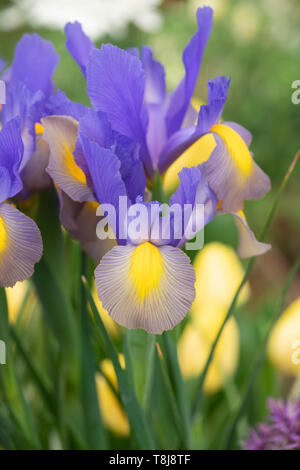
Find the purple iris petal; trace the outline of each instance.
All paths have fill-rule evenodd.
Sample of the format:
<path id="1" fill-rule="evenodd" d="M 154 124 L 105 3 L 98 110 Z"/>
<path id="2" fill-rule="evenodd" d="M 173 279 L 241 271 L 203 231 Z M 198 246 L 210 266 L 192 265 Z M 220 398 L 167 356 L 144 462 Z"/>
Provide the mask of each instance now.
<path id="1" fill-rule="evenodd" d="M 79 120 L 79 135 L 83 135 L 92 141 L 98 143 L 101 147 L 108 148 L 112 145 L 113 141 L 113 134 L 110 123 L 107 118 L 106 114 L 99 112 L 87 108 L 85 113 L 83 117 Z M 86 176 L 88 184 L 92 187 L 92 181 L 91 177 L 89 173 L 88 165 L 83 152 L 80 139 L 78 139 L 76 143 L 74 154 L 75 161 L 78 166 L 82 169 Z"/>
<path id="2" fill-rule="evenodd" d="M 181 129 L 173 134 L 168 140 L 166 144 L 162 150 L 158 162 L 158 168 L 160 173 L 164 173 L 171 164 L 191 145 L 198 139 L 198 137 L 194 126 Z"/>
<path id="3" fill-rule="evenodd" d="M 170 104 L 168 109 L 167 126 L 169 136 L 180 129 L 186 112 L 195 89 L 202 60 L 203 54 L 211 32 L 213 20 L 213 10 L 209 7 L 205 7 L 197 9 L 197 17 L 198 29 L 194 36 L 191 39 L 185 49 L 183 55 L 183 59 L 185 70 L 185 76 L 171 96 Z"/>
<path id="4" fill-rule="evenodd" d="M 9 86 L 6 98 L 6 103 L 2 108 L 2 122 L 6 123 L 15 118 L 18 117 L 20 124 L 24 146 L 24 152 L 20 169 L 24 168 L 24 167 L 30 158 L 35 149 L 35 123 L 39 121 L 43 113 L 44 103 L 44 95 L 42 91 L 32 92 L 23 83 L 19 82 Z"/>
<path id="5" fill-rule="evenodd" d="M 22 182 L 19 174 L 19 170 L 24 148 L 21 136 L 20 126 L 18 117 L 5 124 L 0 132 L 0 202 L 4 201 L 8 198 L 12 197 L 18 193 L 22 188 Z"/>
<path id="6" fill-rule="evenodd" d="M 106 112 L 114 130 L 136 141 L 140 144 L 145 166 L 148 173 L 152 174 L 152 166 L 146 144 L 147 114 L 143 103 L 145 87 L 145 74 L 141 62 L 136 56 L 109 44 L 102 46 L 100 50 L 95 50 L 90 54 L 87 69 L 87 91 L 93 106 L 98 111 Z"/>
<path id="7" fill-rule="evenodd" d="M 100 204 L 109 204 L 113 205 L 116 211 L 116 227 L 113 221 L 108 220 L 116 235 L 118 234 L 119 208 L 119 196 L 127 196 L 126 188 L 121 176 L 120 170 L 121 162 L 111 150 L 100 147 L 97 143 L 90 140 L 88 138 L 81 134 L 79 138 L 81 143 L 82 148 L 89 170 L 93 183 L 94 189 L 97 199 Z"/>
<path id="8" fill-rule="evenodd" d="M 152 51 L 150 47 L 144 46 L 142 49 L 141 59 L 146 76 L 146 82 L 144 99 L 148 112 L 147 145 L 151 158 L 154 169 L 157 168 L 158 160 L 159 155 L 165 144 L 167 139 L 167 134 L 165 118 L 166 106 L 166 93 L 165 70 L 161 63 L 160 63 L 154 59 Z"/>
<path id="9" fill-rule="evenodd" d="M 204 205 L 204 226 L 211 221 L 215 214 L 218 201 L 216 196 L 209 186 L 202 173 L 199 168 L 193 167 L 191 168 L 183 168 L 179 174 L 180 184 L 175 192 L 170 199 L 170 206 L 173 204 L 179 204 L 183 211 L 186 204 L 190 204 L 194 207 L 198 204 Z M 182 223 L 183 228 L 182 233 L 185 233 L 189 221 L 183 218 Z M 177 246 L 182 246 L 187 239 L 184 237 L 179 242 L 175 240 Z"/>
<path id="10" fill-rule="evenodd" d="M 56 94 L 51 95 L 45 104 L 45 108 L 44 113 L 46 115 L 67 115 L 72 117 L 77 120 L 78 120 L 86 114 L 89 109 L 85 106 L 79 103 L 72 101 L 67 97 L 63 91 L 57 90 Z"/>
<path id="11" fill-rule="evenodd" d="M 196 127 L 192 126 L 181 129 L 171 135 L 163 149 L 159 158 L 158 165 L 159 170 L 163 172 L 191 145 L 204 134 L 208 132 L 214 124 L 218 122 L 221 116 L 227 97 L 227 93 L 230 82 L 231 81 L 224 76 L 220 77 L 216 77 L 214 80 L 209 80 L 208 85 L 208 104 L 200 107 L 198 118 L 198 122 Z"/>
<path id="12" fill-rule="evenodd" d="M 138 196 L 144 196 L 146 184 L 146 180 L 143 165 L 139 157 L 139 146 L 133 141 L 125 136 L 119 134 L 115 136 L 115 142 L 112 148 L 113 148 L 114 152 L 121 162 L 120 172 L 126 188 L 127 194 L 131 202 L 135 202 Z"/>
<path id="13" fill-rule="evenodd" d="M 81 24 L 78 21 L 73 23 L 67 23 L 65 27 L 65 33 L 67 38 L 66 42 L 66 46 L 69 52 L 78 65 L 81 69 L 85 77 L 86 75 L 86 67 L 88 62 L 88 58 L 90 53 L 95 46 L 88 36 L 83 32 Z"/>
<path id="14" fill-rule="evenodd" d="M 91 140 L 97 143 L 102 147 L 106 148 L 111 146 L 113 142 L 113 133 L 110 122 L 108 120 L 106 114 L 101 112 L 97 112 L 91 109 L 87 109 L 87 111 L 83 117 L 79 121 L 79 134 L 81 133 Z"/>
<path id="15" fill-rule="evenodd" d="M 230 79 L 224 76 L 216 77 L 208 82 L 208 104 L 200 107 L 197 126 L 197 132 L 199 136 L 209 131 L 213 125 L 218 122 L 222 114 L 227 97 L 228 88 L 230 84 Z"/>
<path id="16" fill-rule="evenodd" d="M 20 40 L 16 47 L 14 59 L 12 64 L 11 77 L 11 82 L 15 83 L 19 81 L 24 83 L 33 93 L 39 90 L 43 92 L 45 96 L 49 96 L 53 89 L 52 76 L 57 65 L 59 58 L 58 54 L 55 51 L 53 46 L 50 42 L 43 39 L 37 34 L 25 34 Z"/>
<path id="17" fill-rule="evenodd" d="M 159 103 L 164 101 L 166 96 L 166 92 L 165 71 L 163 65 L 159 62 L 154 59 L 152 51 L 150 47 L 144 46 L 142 49 L 141 58 L 146 77 L 145 91 L 144 100 L 147 103 Z"/>

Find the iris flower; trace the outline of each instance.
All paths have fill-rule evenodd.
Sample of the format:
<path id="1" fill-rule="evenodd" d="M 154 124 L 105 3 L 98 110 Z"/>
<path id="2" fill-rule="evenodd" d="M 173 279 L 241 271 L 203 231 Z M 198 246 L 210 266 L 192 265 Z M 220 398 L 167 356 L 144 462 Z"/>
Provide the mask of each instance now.
<path id="1" fill-rule="evenodd" d="M 211 32 L 213 19 L 212 9 L 208 7 L 198 8 L 197 15 L 198 29 L 185 48 L 183 55 L 185 75 L 173 92 L 167 94 L 164 67 L 154 58 L 152 50 L 148 47 L 142 47 L 141 57 L 136 49 L 126 51 L 109 44 L 104 44 L 99 51 L 84 33 L 78 23 L 66 25 L 67 48 L 80 67 L 87 80 L 87 91 L 94 109 L 106 113 L 113 129 L 138 142 L 149 186 L 155 172 L 159 171 L 163 176 L 166 188 L 172 187 L 181 168 L 201 165 L 202 172 L 219 200 L 218 213 L 233 213 L 240 237 L 238 252 L 241 257 L 248 257 L 265 253 L 271 245 L 259 243 L 248 226 L 244 212 L 244 200 L 260 198 L 270 190 L 270 182 L 268 176 L 258 167 L 248 148 L 251 141 L 251 134 L 238 123 L 220 121 L 226 100 L 230 80 L 223 76 L 208 82 L 208 104 L 201 106 L 199 112 L 194 109 L 192 100 L 205 48 Z"/>
<path id="2" fill-rule="evenodd" d="M 20 169 L 23 156 L 24 148 L 22 140 L 19 119 L 17 118 L 6 123 L 0 132 L 0 285 L 6 287 L 12 287 L 19 281 L 23 281 L 31 276 L 33 272 L 35 263 L 40 260 L 42 253 L 42 240 L 39 230 L 34 221 L 6 202 L 10 198 L 19 193 L 22 189 L 22 181 L 20 177 Z"/>
<path id="3" fill-rule="evenodd" d="M 49 187 L 51 183 L 51 179 L 45 171 L 49 157 L 49 149 L 43 138 L 43 128 L 40 121 L 43 116 L 51 114 L 66 114 L 78 117 L 84 109 L 83 105 L 72 103 L 59 89 L 56 94 L 52 77 L 57 65 L 59 57 L 51 43 L 43 39 L 37 34 L 25 34 L 17 44 L 11 66 L 4 72 L 2 77 L 6 83 L 7 94 L 6 103 L 2 106 L 1 119 L 3 126 L 12 119 L 18 117 L 20 121 L 24 151 L 20 165 L 20 171 L 23 183 L 23 190 L 21 196 L 25 197 L 31 193 Z"/>
<path id="4" fill-rule="evenodd" d="M 129 328 L 143 328 L 149 332 L 156 333 L 172 328 L 183 318 L 190 308 L 195 296 L 195 273 L 189 259 L 180 248 L 190 238 L 188 228 L 190 220 L 184 220 L 180 237 L 171 231 L 169 237 L 164 237 L 160 229 L 158 238 L 153 236 L 153 227 L 149 221 L 142 237 L 133 240 L 129 233 L 125 231 L 125 239 L 118 235 L 124 223 L 123 216 L 119 210 L 120 197 L 126 197 L 128 202 L 128 214 L 135 204 L 143 204 L 150 211 L 153 204 L 159 203 L 145 201 L 144 196 L 146 184 L 144 168 L 140 159 L 136 142 L 112 130 L 106 115 L 91 110 L 78 122 L 69 117 L 51 116 L 42 120 L 45 130 L 45 138 L 49 145 L 51 154 L 48 171 L 57 185 L 71 198 L 80 202 L 86 201 L 95 202 L 101 205 L 110 204 L 115 208 L 117 219 L 117 226 L 109 222 L 115 233 L 118 245 L 113 247 L 102 259 L 95 272 L 98 295 L 103 306 L 118 323 Z M 215 214 L 217 199 L 198 168 L 182 169 L 180 176 L 181 183 L 170 199 L 170 205 L 177 203 L 182 209 L 186 203 L 194 208 L 201 203 L 204 207 L 204 224 L 208 223 Z M 193 210 L 190 217 L 194 217 Z"/>

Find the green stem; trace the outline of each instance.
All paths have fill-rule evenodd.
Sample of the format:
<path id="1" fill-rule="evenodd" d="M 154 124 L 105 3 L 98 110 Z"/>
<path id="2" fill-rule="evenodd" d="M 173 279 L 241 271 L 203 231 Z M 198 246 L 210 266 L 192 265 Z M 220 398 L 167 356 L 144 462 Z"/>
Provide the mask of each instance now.
<path id="1" fill-rule="evenodd" d="M 177 351 L 172 338 L 170 332 L 164 332 L 159 341 L 161 345 L 166 362 L 167 366 L 167 370 L 169 371 L 171 383 L 173 387 L 174 393 L 177 399 L 177 404 L 179 411 L 184 436 L 183 443 L 185 449 L 191 449 L 191 430 L 190 415 L 189 410 L 187 405 L 188 403 L 184 388 L 184 385 L 178 362 Z"/>
<path id="2" fill-rule="evenodd" d="M 192 419 L 195 418 L 198 410 L 203 401 L 203 387 L 209 368 L 214 357 L 214 354 L 220 338 L 227 323 L 233 314 L 237 300 L 242 289 L 245 284 L 246 283 L 251 272 L 256 258 L 252 258 L 249 262 L 244 276 L 237 290 L 229 309 L 212 345 L 209 356 L 208 357 L 205 366 L 201 375 L 197 389 L 196 395 L 192 409 Z M 263 241 L 269 228 L 282 194 L 285 188 L 291 174 L 297 162 L 300 155 L 300 151 L 298 151 L 295 156 L 280 186 L 264 226 L 259 240 Z"/>
<path id="3" fill-rule="evenodd" d="M 299 254 L 290 272 L 286 282 L 282 291 L 278 307 L 276 310 L 276 313 L 272 319 L 270 325 L 264 338 L 261 346 L 259 352 L 249 379 L 247 388 L 237 412 L 237 413 L 230 431 L 229 436 L 227 443 L 227 447 L 229 450 L 232 446 L 238 424 L 246 408 L 247 403 L 251 394 L 251 392 L 259 371 L 263 363 L 266 349 L 271 331 L 272 331 L 273 327 L 278 320 L 282 313 L 285 300 L 292 283 L 300 267 L 300 254 Z"/>

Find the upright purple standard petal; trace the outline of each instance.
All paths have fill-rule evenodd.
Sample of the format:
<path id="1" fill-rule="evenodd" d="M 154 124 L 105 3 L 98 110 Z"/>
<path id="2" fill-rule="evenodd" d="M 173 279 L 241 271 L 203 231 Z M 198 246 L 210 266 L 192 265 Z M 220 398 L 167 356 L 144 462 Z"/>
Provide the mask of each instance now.
<path id="1" fill-rule="evenodd" d="M 59 58 L 58 54 L 55 51 L 53 46 L 50 42 L 43 39 L 37 34 L 25 34 L 17 44 L 11 70 L 11 81 L 14 83 L 19 81 L 24 83 L 31 92 L 42 91 L 46 97 L 51 93 L 53 89 L 52 76 L 57 65 Z"/>
<path id="2" fill-rule="evenodd" d="M 57 90 L 56 94 L 51 95 L 45 104 L 45 111 L 44 109 L 46 115 L 65 115 L 70 116 L 77 120 L 81 119 L 86 113 L 90 109 L 80 103 L 72 101 L 67 97 L 63 91 Z"/>
<path id="3" fill-rule="evenodd" d="M 146 182 L 145 174 L 142 162 L 139 156 L 139 147 L 135 142 L 120 134 L 115 136 L 115 143 L 111 146 L 121 163 L 120 172 L 125 185 L 127 194 L 131 202 L 134 203 L 139 196 L 144 197 Z"/>
<path id="4" fill-rule="evenodd" d="M 110 124 L 105 113 L 97 112 L 92 109 L 87 109 L 83 117 L 79 121 L 79 135 L 83 135 L 92 141 L 98 143 L 101 147 L 108 148 L 113 144 L 113 132 Z M 92 186 L 92 181 L 89 172 L 88 166 L 84 155 L 81 146 L 80 138 L 76 143 L 74 154 L 75 162 L 82 170 L 85 174 L 89 185 Z"/>
<path id="5" fill-rule="evenodd" d="M 230 83 L 230 79 L 224 76 L 219 77 L 215 77 L 214 80 L 209 80 L 208 85 L 208 104 L 200 107 L 197 126 L 197 131 L 198 137 L 203 134 L 209 132 L 212 126 L 218 122 L 221 117 L 227 97 L 227 94 Z"/>
<path id="6" fill-rule="evenodd" d="M 141 61 L 135 56 L 110 44 L 102 45 L 101 50 L 94 50 L 90 55 L 87 70 L 87 91 L 93 106 L 98 111 L 106 112 L 114 130 L 131 138 L 140 144 L 145 166 L 150 175 L 152 171 L 152 167 L 146 144 L 147 115 L 143 103 L 145 88 L 145 73 L 143 69 Z"/>
<path id="7" fill-rule="evenodd" d="M 165 70 L 161 63 L 160 63 L 154 59 L 151 48 L 144 46 L 142 49 L 141 59 L 146 75 L 146 83 L 144 101 L 147 107 L 148 115 L 148 123 L 146 139 L 147 145 L 151 159 L 153 168 L 156 169 L 158 165 L 158 159 L 167 139 L 167 132 L 165 116 L 166 112 L 166 93 Z"/>
<path id="8" fill-rule="evenodd" d="M 230 82 L 231 81 L 224 76 L 220 77 L 216 77 L 208 82 L 208 104 L 200 106 L 197 125 L 184 128 L 179 130 L 170 136 L 160 155 L 158 163 L 159 170 L 163 172 L 187 149 L 197 140 L 206 133 L 208 133 L 213 125 L 217 124 L 221 116 L 227 97 L 227 93 Z"/>
<path id="9" fill-rule="evenodd" d="M 83 135 L 79 136 L 80 141 L 93 183 L 94 191 L 96 195 L 97 199 L 100 204 L 110 204 L 114 206 L 116 213 L 116 220 L 109 220 L 110 225 L 117 237 L 118 235 L 119 209 L 119 196 L 127 196 L 126 189 L 120 173 L 121 162 L 111 150 L 100 147 L 97 143 L 90 140 Z"/>
<path id="10" fill-rule="evenodd" d="M 201 230 L 205 225 L 211 221 L 215 214 L 218 201 L 216 196 L 209 186 L 202 173 L 199 168 L 194 167 L 190 168 L 183 168 L 179 174 L 180 184 L 176 191 L 170 199 L 170 205 L 175 204 L 179 204 L 182 208 L 183 213 L 184 211 L 184 205 L 189 204 L 192 206 L 193 210 L 191 217 L 195 217 L 194 211 L 197 211 L 197 205 L 204 205 L 204 215 L 203 226 L 198 230 Z M 182 219 L 183 227 L 182 233 L 184 234 L 181 240 L 174 240 L 176 246 L 182 246 L 188 239 L 186 233 L 187 225 L 191 222 L 188 220 Z"/>
<path id="11" fill-rule="evenodd" d="M 145 45 L 142 49 L 141 59 L 146 76 L 146 80 L 145 91 L 144 99 L 146 103 L 154 103 L 158 104 L 164 101 L 166 97 L 166 90 L 165 71 L 163 65 L 159 62 L 154 59 L 152 49 Z"/>
<path id="12" fill-rule="evenodd" d="M 44 93 L 41 91 L 34 92 L 28 89 L 24 83 L 20 82 L 16 82 L 15 84 L 11 84 L 8 88 L 8 92 L 6 98 L 6 103 L 2 108 L 2 123 L 6 123 L 12 119 L 17 117 L 20 121 L 20 125 L 22 134 L 22 138 L 24 146 L 24 153 L 21 165 L 21 170 L 25 166 L 35 150 L 35 125 L 40 119 L 44 111 L 44 106 L 45 100 Z"/>
<path id="13" fill-rule="evenodd" d="M 9 205 L 4 203 L 0 205 L 0 285 L 6 287 L 12 287 L 16 282 L 25 280 L 33 274 L 34 266 L 40 259 L 42 255 L 42 240 L 40 232 L 34 221 L 16 209 Z"/>
<path id="14" fill-rule="evenodd" d="M 69 52 L 80 68 L 84 76 L 86 76 L 86 67 L 88 62 L 88 58 L 90 53 L 95 46 L 88 36 L 83 32 L 82 27 L 80 23 L 76 21 L 77 22 L 71 23 L 67 23 L 65 27 L 66 41 L 66 46 Z"/>
<path id="15" fill-rule="evenodd" d="M 15 118 L 4 125 L 0 133 L 0 202 L 2 202 L 8 198 L 12 197 L 18 193 L 22 188 L 22 182 L 19 175 L 19 170 L 24 148 L 21 136 L 20 127 L 18 118 Z"/>
<path id="16" fill-rule="evenodd" d="M 186 112 L 188 108 L 195 89 L 202 60 L 203 54 L 211 32 L 213 20 L 213 10 L 209 7 L 205 7 L 197 9 L 197 17 L 198 29 L 194 36 L 191 39 L 185 49 L 183 55 L 183 59 L 185 70 L 185 76 L 178 86 L 172 94 L 168 111 L 167 123 L 168 133 L 169 136 L 180 129 Z"/>

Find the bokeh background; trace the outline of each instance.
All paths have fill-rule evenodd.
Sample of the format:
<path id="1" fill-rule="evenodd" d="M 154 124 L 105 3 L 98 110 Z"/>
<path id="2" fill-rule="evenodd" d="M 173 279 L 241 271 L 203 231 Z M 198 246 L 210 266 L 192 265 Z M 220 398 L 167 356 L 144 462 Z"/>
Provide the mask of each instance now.
<path id="1" fill-rule="evenodd" d="M 64 21 L 78 19 L 97 44 L 110 42 L 124 48 L 135 46 L 149 45 L 166 67 L 168 87 L 171 91 L 183 75 L 181 55 L 185 45 L 195 30 L 195 12 L 198 6 L 209 5 L 215 9 L 214 29 L 205 53 L 195 96 L 205 102 L 207 95 L 207 80 L 218 75 L 232 76 L 228 99 L 224 112 L 224 119 L 238 122 L 250 130 L 253 135 L 252 149 L 255 159 L 272 180 L 273 191 L 262 200 L 247 203 L 246 210 L 250 225 L 257 234 L 262 227 L 279 185 L 295 153 L 300 147 L 300 106 L 292 103 L 292 82 L 300 78 L 300 4 L 298 0 L 185 0 L 134 0 L 115 1 L 97 0 L 81 2 L 64 0 L 38 1 L 27 0 L 11 1 L 0 0 L 0 56 L 11 62 L 16 43 L 24 32 L 37 32 L 53 42 L 61 58 L 55 77 L 57 87 L 65 91 L 69 98 L 87 104 L 86 86 L 80 71 L 66 50 L 63 28 Z M 248 365 L 261 340 L 278 301 L 278 296 L 293 262 L 300 251 L 300 165 L 298 165 L 281 200 L 267 239 L 274 248 L 257 262 L 250 279 L 251 295 L 249 300 L 241 309 L 238 316 L 241 352 L 235 382 L 237 388 L 242 384 L 248 370 Z M 293 379 L 279 371 L 266 359 L 255 384 L 247 414 L 248 424 L 252 424 L 265 417 L 267 396 L 286 396 Z M 205 445 L 215 448 L 223 446 L 216 431 L 224 418 L 224 390 L 208 398 Z M 215 219 L 205 230 L 205 242 L 220 241 L 235 248 L 237 239 L 235 227 L 231 217 L 223 216 Z M 28 298 L 31 311 L 30 319 L 23 315 L 18 320 L 21 329 L 23 321 L 26 325 L 25 346 L 33 353 L 40 350 L 35 338 L 39 320 L 34 315 L 35 301 Z M 300 296 L 300 274 L 298 273 L 288 294 L 287 305 Z M 231 391 L 228 401 L 235 400 L 235 390 Z M 27 373 L 20 367 L 25 383 Z"/>

